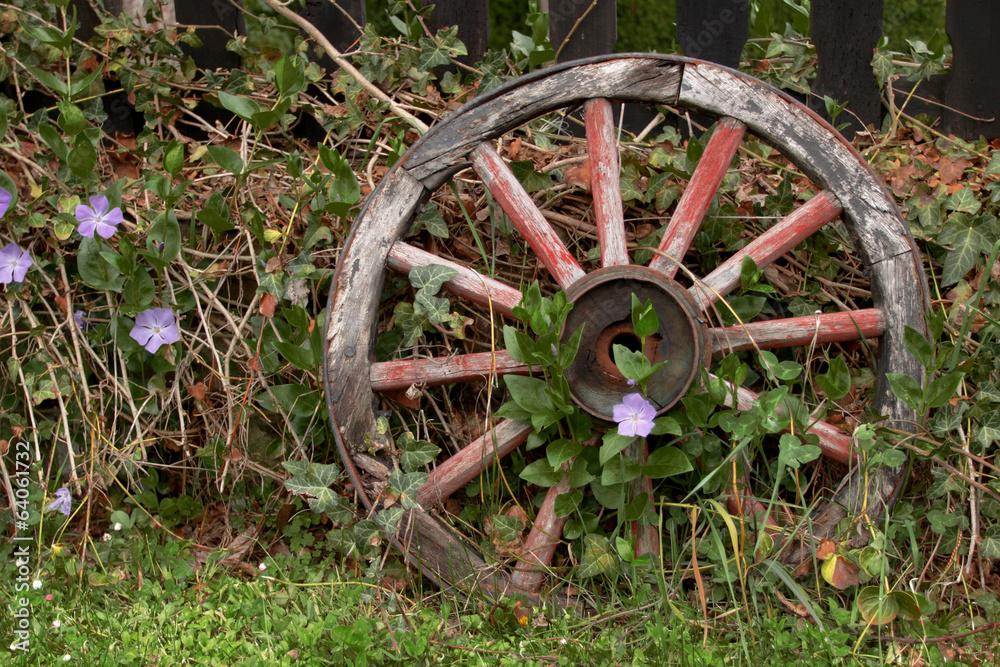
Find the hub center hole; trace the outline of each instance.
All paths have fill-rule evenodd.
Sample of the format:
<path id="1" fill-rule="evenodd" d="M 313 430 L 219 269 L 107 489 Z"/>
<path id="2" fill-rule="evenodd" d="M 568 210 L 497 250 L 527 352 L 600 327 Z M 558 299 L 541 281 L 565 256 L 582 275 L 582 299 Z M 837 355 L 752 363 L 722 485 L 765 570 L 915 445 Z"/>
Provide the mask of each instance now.
<path id="1" fill-rule="evenodd" d="M 613 350 L 615 345 L 621 345 L 633 352 L 641 351 L 641 342 L 638 336 L 633 332 L 621 332 L 614 336 L 610 342 L 609 353 L 612 359 L 614 358 Z"/>

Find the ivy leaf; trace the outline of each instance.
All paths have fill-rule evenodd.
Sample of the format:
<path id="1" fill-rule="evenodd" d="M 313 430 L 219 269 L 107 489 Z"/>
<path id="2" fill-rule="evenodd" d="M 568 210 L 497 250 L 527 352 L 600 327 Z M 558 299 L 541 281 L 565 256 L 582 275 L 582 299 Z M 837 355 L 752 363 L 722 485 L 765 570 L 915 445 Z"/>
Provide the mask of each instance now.
<path id="1" fill-rule="evenodd" d="M 444 283 L 452 279 L 458 275 L 458 271 L 452 268 L 443 265 L 433 264 L 425 266 L 416 266 L 412 268 L 409 274 L 409 279 L 412 286 L 416 289 L 421 290 L 426 289 L 431 294 L 436 294 Z"/>
<path id="2" fill-rule="evenodd" d="M 292 476 L 284 481 L 285 488 L 292 493 L 308 497 L 310 509 L 317 513 L 327 512 L 337 509 L 341 504 L 340 497 L 329 487 L 336 482 L 340 475 L 340 469 L 334 464 L 323 464 L 301 461 L 286 461 L 281 464 Z"/>
<path id="3" fill-rule="evenodd" d="M 411 235 L 416 233 L 422 228 L 426 228 L 430 234 L 438 238 L 447 239 L 450 233 L 447 224 L 442 215 L 436 202 L 430 202 L 425 206 L 423 210 L 415 219 L 409 231 Z"/>
<path id="4" fill-rule="evenodd" d="M 601 574 L 611 575 L 618 571 L 618 558 L 606 537 L 588 533 L 584 538 L 584 550 L 577 573 L 583 579 L 595 577 Z"/>
<path id="5" fill-rule="evenodd" d="M 413 509 L 419 507 L 415 497 L 417 491 L 427 480 L 429 476 L 426 472 L 419 472 L 405 473 L 401 470 L 397 469 L 391 473 L 388 480 L 389 486 L 398 496 L 401 505 L 403 509 Z"/>
<path id="6" fill-rule="evenodd" d="M 1000 525 L 995 525 L 990 526 L 984 531 L 980 548 L 982 556 L 990 559 L 1000 558 Z"/>
<path id="7" fill-rule="evenodd" d="M 980 253 L 990 244 L 983 227 L 972 223 L 965 224 L 949 223 L 938 238 L 939 243 L 949 245 L 954 248 L 946 254 L 942 270 L 942 286 L 955 284 L 965 276 L 975 265 Z"/>
<path id="8" fill-rule="evenodd" d="M 450 64 L 452 56 L 468 55 L 467 47 L 457 38 L 458 25 L 452 27 L 438 31 L 436 41 L 426 37 L 421 38 L 418 42 L 421 52 L 418 62 L 418 68 L 423 71 L 428 71 L 436 67 Z"/>
<path id="9" fill-rule="evenodd" d="M 435 459 L 440 451 L 440 449 L 428 441 L 420 440 L 415 440 L 407 435 L 399 439 L 397 446 L 401 450 L 400 460 L 400 464 L 403 470 L 407 472 L 413 472 L 422 468 Z"/>
<path id="10" fill-rule="evenodd" d="M 533 192 L 546 189 L 552 186 L 553 182 L 550 175 L 539 172 L 535 170 L 533 162 L 529 160 L 510 162 L 510 169 L 527 192 Z"/>
<path id="11" fill-rule="evenodd" d="M 992 410 L 984 415 L 980 423 L 976 438 L 979 443 L 985 448 L 1000 440 L 1000 412 Z M 955 415 L 955 421 L 960 421 L 958 415 Z"/>
<path id="12" fill-rule="evenodd" d="M 981 204 L 971 189 L 966 186 L 961 189 L 951 194 L 946 200 L 945 207 L 952 210 L 973 215 L 979 212 Z"/>
<path id="13" fill-rule="evenodd" d="M 433 296 L 425 289 L 419 289 L 415 297 L 414 306 L 414 312 L 419 315 L 423 315 L 429 320 L 433 322 L 444 322 L 449 319 L 449 313 L 450 305 L 447 299 Z"/>

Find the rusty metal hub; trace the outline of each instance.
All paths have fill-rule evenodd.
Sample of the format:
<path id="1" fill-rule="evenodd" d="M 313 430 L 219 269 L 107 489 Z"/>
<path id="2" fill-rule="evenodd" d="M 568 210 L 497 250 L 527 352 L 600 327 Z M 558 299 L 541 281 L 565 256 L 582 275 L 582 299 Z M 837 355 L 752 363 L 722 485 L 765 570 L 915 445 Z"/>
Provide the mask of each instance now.
<path id="1" fill-rule="evenodd" d="M 612 420 L 613 407 L 621 402 L 623 396 L 636 391 L 619 372 L 614 362 L 613 346 L 618 343 L 634 351 L 639 350 L 640 340 L 633 330 L 631 319 L 631 295 L 635 294 L 641 302 L 651 301 L 659 319 L 659 330 L 647 338 L 643 354 L 654 364 L 664 360 L 668 362 L 649 380 L 647 397 L 660 412 L 667 410 L 681 398 L 698 375 L 700 365 L 708 363 L 711 351 L 706 323 L 699 316 L 697 307 L 685 288 L 661 273 L 643 266 L 630 265 L 604 268 L 590 273 L 567 289 L 567 298 L 575 305 L 564 325 L 561 338 L 568 339 L 580 324 L 585 323 L 580 348 L 573 365 L 565 372 L 573 397 L 582 409 L 599 419 Z"/>

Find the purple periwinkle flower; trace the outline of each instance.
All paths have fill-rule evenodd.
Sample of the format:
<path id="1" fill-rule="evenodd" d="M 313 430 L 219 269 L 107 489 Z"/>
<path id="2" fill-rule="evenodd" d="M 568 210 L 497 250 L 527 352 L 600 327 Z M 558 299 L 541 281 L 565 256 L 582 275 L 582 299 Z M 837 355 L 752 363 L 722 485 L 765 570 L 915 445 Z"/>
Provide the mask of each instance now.
<path id="1" fill-rule="evenodd" d="M 74 319 L 81 331 L 85 332 L 93 325 L 89 319 L 87 311 L 78 310 L 74 312 Z"/>
<path id="2" fill-rule="evenodd" d="M 64 515 L 69 516 L 71 512 L 72 502 L 70 491 L 66 487 L 62 487 L 55 491 L 55 501 L 48 505 L 46 509 L 62 512 Z"/>
<path id="3" fill-rule="evenodd" d="M 627 381 L 627 385 L 631 387 L 631 386 L 635 386 L 637 382 L 637 380 L 633 378 L 629 378 Z"/>
<path id="4" fill-rule="evenodd" d="M 152 308 L 139 313 L 136 317 L 136 323 L 130 333 L 131 337 L 142 345 L 151 353 L 155 353 L 162 345 L 176 342 L 181 339 L 174 312 L 167 308 Z"/>
<path id="5" fill-rule="evenodd" d="M 0 283 L 4 284 L 23 281 L 29 267 L 33 265 L 33 260 L 27 251 L 22 251 L 20 247 L 12 242 L 0 251 Z"/>
<path id="6" fill-rule="evenodd" d="M 3 217 L 7 211 L 13 198 L 11 193 L 4 188 L 0 186 L 0 217 Z"/>
<path id="7" fill-rule="evenodd" d="M 75 215 L 80 224 L 78 230 L 85 237 L 93 238 L 96 233 L 104 239 L 108 239 L 115 233 L 117 225 L 123 223 L 123 215 L 121 209 L 117 207 L 109 211 L 109 202 L 106 196 L 98 195 L 89 198 L 91 206 L 81 204 L 76 207 Z"/>
<path id="8" fill-rule="evenodd" d="M 653 423 L 656 413 L 655 407 L 638 393 L 633 393 L 625 396 L 622 403 L 614 406 L 613 411 L 614 420 L 618 423 L 618 433 L 623 436 L 636 436 L 647 437 L 653 428 Z"/>

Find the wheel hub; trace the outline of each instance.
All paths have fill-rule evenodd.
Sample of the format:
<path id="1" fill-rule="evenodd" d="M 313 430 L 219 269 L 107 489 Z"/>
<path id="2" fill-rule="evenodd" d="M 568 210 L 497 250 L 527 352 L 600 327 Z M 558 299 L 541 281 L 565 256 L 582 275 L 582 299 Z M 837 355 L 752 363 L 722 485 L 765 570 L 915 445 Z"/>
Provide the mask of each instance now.
<path id="1" fill-rule="evenodd" d="M 574 400 L 584 410 L 594 416 L 609 421 L 613 420 L 613 407 L 621 402 L 624 396 L 638 389 L 629 385 L 615 365 L 613 351 L 614 345 L 619 344 L 634 351 L 639 351 L 640 339 L 635 333 L 631 321 L 631 295 L 635 294 L 642 304 L 650 300 L 659 318 L 659 330 L 647 338 L 643 352 L 652 364 L 668 361 L 648 382 L 648 397 L 659 413 L 667 410 L 681 398 L 698 375 L 700 364 L 707 364 L 711 352 L 706 324 L 699 318 L 697 307 L 685 288 L 661 273 L 643 266 L 628 265 L 609 267 L 592 272 L 572 285 L 567 291 L 567 299 L 575 305 L 563 326 L 562 339 L 567 340 L 582 322 L 584 327 L 578 354 L 566 375 Z"/>

